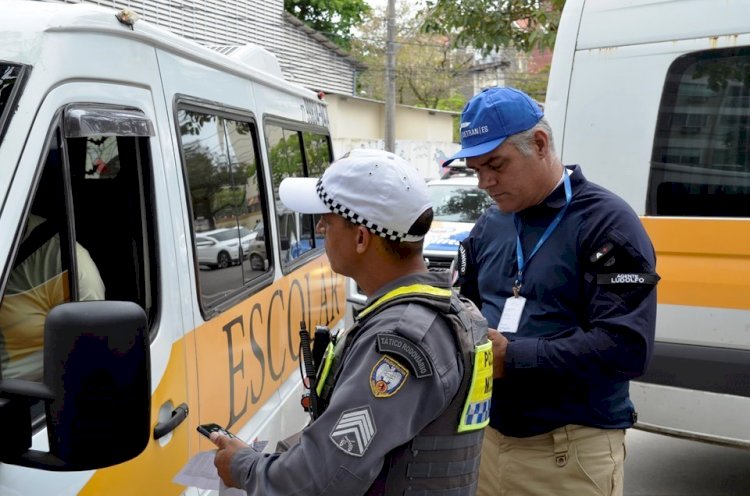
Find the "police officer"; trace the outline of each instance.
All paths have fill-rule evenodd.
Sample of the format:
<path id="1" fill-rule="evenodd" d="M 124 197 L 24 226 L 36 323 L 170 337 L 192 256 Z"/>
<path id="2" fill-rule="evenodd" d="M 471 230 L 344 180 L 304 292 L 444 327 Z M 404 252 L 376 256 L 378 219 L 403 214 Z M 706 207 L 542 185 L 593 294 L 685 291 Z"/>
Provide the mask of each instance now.
<path id="1" fill-rule="evenodd" d="M 510 494 L 520 496 L 572 495 L 622 495 L 623 489 L 624 429 L 633 425 L 636 415 L 628 394 L 629 380 L 644 372 L 653 346 L 656 310 L 655 251 L 637 215 L 621 198 L 586 179 L 579 165 L 564 166 L 554 151 L 552 133 L 540 107 L 524 93 L 511 88 L 490 88 L 475 96 L 464 108 L 461 119 L 462 149 L 451 158 L 466 158 L 467 166 L 477 171 L 480 186 L 497 204 L 485 212 L 461 246 L 459 259 L 461 292 L 476 302 L 491 327 L 495 351 L 495 378 L 490 425 L 486 430 L 480 472 L 479 495 Z"/>
<path id="2" fill-rule="evenodd" d="M 323 494 L 332 495 L 383 494 L 388 495 L 429 494 L 474 495 L 476 487 L 483 429 L 487 423 L 491 393 L 492 355 L 485 321 L 470 302 L 461 300 L 449 288 L 449 275 L 427 272 L 422 255 L 422 241 L 432 221 L 432 208 L 425 183 L 412 166 L 392 153 L 376 150 L 356 150 L 331 165 L 320 178 L 287 178 L 280 185 L 280 198 L 288 208 L 304 213 L 322 214 L 316 229 L 325 236 L 326 253 L 335 272 L 352 277 L 369 298 L 354 327 L 340 334 L 330 346 L 321 371 L 319 394 L 323 411 L 300 435 L 299 442 L 283 453 L 261 454 L 238 440 L 215 434 L 212 439 L 219 448 L 215 460 L 220 476 L 227 485 L 241 488 L 253 495 Z"/>

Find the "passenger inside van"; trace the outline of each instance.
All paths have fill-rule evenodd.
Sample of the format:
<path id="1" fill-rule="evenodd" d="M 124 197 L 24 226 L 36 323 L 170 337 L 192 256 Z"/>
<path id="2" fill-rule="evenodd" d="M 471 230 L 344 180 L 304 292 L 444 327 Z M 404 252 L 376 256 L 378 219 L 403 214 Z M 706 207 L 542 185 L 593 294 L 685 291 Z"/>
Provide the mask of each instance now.
<path id="1" fill-rule="evenodd" d="M 137 223 L 141 221 L 138 170 L 132 139 L 94 136 L 66 139 L 67 165 L 63 161 L 59 143 L 53 139 L 36 189 L 15 260 L 0 303 L 0 361 L 3 377 L 39 381 L 43 379 L 43 352 L 45 319 L 50 310 L 61 303 L 88 300 L 116 300 L 133 301 L 149 309 L 145 288 L 148 279 L 142 274 L 143 245 L 139 237 L 145 230 Z M 65 179 L 66 167 L 69 171 L 70 192 Z M 74 274 L 76 285 L 69 280 Z"/>
<path id="2" fill-rule="evenodd" d="M 43 351 L 44 326 L 47 314 L 53 307 L 71 300 L 68 281 L 68 268 L 62 263 L 59 227 L 54 222 L 32 213 L 28 219 L 20 248 L 8 280 L 4 297 L 0 306 L 0 358 L 2 365 L 2 377 L 41 381 L 43 372 L 43 361 L 41 355 Z M 76 255 L 78 300 L 105 300 L 105 288 L 96 265 L 85 248 L 76 242 Z"/>

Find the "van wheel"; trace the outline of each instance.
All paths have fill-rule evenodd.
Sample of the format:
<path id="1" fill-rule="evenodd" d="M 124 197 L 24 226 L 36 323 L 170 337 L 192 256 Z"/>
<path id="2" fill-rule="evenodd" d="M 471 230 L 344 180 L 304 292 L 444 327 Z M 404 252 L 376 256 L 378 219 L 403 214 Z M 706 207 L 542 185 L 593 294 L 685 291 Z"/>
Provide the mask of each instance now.
<path id="1" fill-rule="evenodd" d="M 262 257 L 260 255 L 256 254 L 252 254 L 250 257 L 250 265 L 252 270 L 257 271 L 262 271 L 265 269 L 264 265 L 264 261 Z"/>
<path id="2" fill-rule="evenodd" d="M 225 268 L 230 266 L 232 261 L 230 255 L 225 251 L 223 251 L 218 254 L 217 261 L 217 268 Z"/>

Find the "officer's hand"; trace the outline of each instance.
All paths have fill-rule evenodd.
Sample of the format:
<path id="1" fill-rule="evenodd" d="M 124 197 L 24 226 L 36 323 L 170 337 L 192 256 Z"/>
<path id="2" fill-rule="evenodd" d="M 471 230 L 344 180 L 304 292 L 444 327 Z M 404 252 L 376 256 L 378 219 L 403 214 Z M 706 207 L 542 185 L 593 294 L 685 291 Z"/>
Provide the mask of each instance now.
<path id="1" fill-rule="evenodd" d="M 242 449 L 248 448 L 247 444 L 236 438 L 231 438 L 217 432 L 211 433 L 210 439 L 218 448 L 215 457 L 214 463 L 217 469 L 219 476 L 225 484 L 230 487 L 241 488 L 234 480 L 231 474 L 230 467 L 232 459 L 235 453 Z"/>
<path id="2" fill-rule="evenodd" d="M 492 342 L 493 354 L 493 378 L 497 379 L 504 376 L 504 364 L 508 342 L 507 338 L 505 338 L 501 332 L 491 328 L 488 331 L 488 339 Z"/>

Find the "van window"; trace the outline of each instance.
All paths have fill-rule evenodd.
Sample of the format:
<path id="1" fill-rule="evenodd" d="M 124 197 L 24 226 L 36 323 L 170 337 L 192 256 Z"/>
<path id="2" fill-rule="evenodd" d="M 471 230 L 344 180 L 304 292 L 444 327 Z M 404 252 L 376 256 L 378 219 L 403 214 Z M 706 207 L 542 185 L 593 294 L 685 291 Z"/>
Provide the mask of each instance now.
<path id="1" fill-rule="evenodd" d="M 21 83 L 26 69 L 22 66 L 0 62 L 0 142 L 7 126 L 7 122 L 12 114 L 12 109 L 14 106 L 14 102 L 20 93 Z"/>
<path id="2" fill-rule="evenodd" d="M 282 180 L 287 177 L 319 177 L 330 163 L 332 155 L 328 135 L 308 130 L 304 131 L 294 129 L 284 124 L 267 123 L 265 127 L 266 136 L 268 143 L 270 167 L 277 209 L 277 221 L 280 235 L 282 251 L 281 261 L 282 267 L 286 270 L 305 254 L 323 247 L 323 238 L 315 233 L 315 226 L 319 216 L 295 213 L 287 210 L 279 200 L 278 189 Z"/>
<path id="3" fill-rule="evenodd" d="M 332 156 L 327 136 L 306 131 L 303 135 L 303 140 L 305 153 L 305 157 L 308 168 L 308 176 L 317 177 L 321 176 L 330 163 Z"/>
<path id="4" fill-rule="evenodd" d="M 40 167 L 40 174 L 30 201 L 29 212 L 17 232 L 17 247 L 0 303 L 0 355 L 3 377 L 40 381 L 43 373 L 43 331 L 47 312 L 62 302 L 86 300 L 121 300 L 139 303 L 153 323 L 156 312 L 156 283 L 155 246 L 152 205 L 151 166 L 148 137 L 131 132 L 147 121 L 139 111 L 69 107 L 61 114 L 63 118 L 54 125 Z M 92 114 L 96 116 L 97 126 L 85 125 Z M 118 128 L 125 134 L 111 135 Z M 101 134 L 89 131 L 95 126 Z"/>
<path id="5" fill-rule="evenodd" d="M 195 253 L 202 307 L 209 309 L 234 296 L 249 284 L 270 273 L 271 261 L 264 215 L 262 185 L 257 149 L 257 131 L 250 119 L 199 109 L 180 109 L 178 113 L 182 152 L 189 192 L 193 221 Z"/>
<path id="6" fill-rule="evenodd" d="M 744 48 L 702 51 L 680 57 L 670 67 L 661 101 L 653 151 L 646 210 L 647 215 L 664 216 L 750 217 L 750 49 Z"/>

